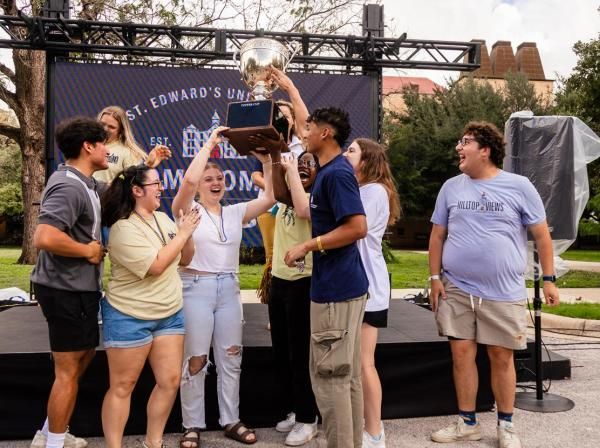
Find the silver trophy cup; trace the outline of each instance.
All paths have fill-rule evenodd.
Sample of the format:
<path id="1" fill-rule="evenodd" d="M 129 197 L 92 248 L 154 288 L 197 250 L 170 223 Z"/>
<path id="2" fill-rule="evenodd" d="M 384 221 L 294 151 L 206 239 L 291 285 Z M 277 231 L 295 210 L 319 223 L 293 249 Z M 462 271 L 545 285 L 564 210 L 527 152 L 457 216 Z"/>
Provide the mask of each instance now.
<path id="1" fill-rule="evenodd" d="M 273 92 L 277 89 L 277 85 L 270 79 L 269 72 L 269 68 L 272 66 L 280 70 L 285 71 L 289 63 L 300 47 L 291 48 L 273 39 L 267 38 L 254 38 L 245 42 L 238 51 L 234 52 L 233 59 L 237 66 L 242 76 L 242 80 L 250 89 L 255 99 L 264 99 L 271 98 Z"/>
<path id="2" fill-rule="evenodd" d="M 275 40 L 267 38 L 255 38 L 247 41 L 234 53 L 233 58 L 242 76 L 242 81 L 249 87 L 253 100 L 251 101 L 236 102 L 228 104 L 227 125 L 230 129 L 223 133 L 240 154 L 247 154 L 257 148 L 248 142 L 248 136 L 262 134 L 270 138 L 278 139 L 281 133 L 287 137 L 288 127 L 287 121 L 271 97 L 277 86 L 270 77 L 270 68 L 274 67 L 284 72 L 299 47 L 293 49 Z"/>

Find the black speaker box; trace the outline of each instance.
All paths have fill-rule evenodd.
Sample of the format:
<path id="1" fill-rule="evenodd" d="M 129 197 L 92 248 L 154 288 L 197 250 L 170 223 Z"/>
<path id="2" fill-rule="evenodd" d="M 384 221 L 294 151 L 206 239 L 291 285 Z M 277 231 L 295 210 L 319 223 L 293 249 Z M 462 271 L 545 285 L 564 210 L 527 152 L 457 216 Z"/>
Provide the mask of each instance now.
<path id="1" fill-rule="evenodd" d="M 551 234 L 553 240 L 575 240 L 577 233 L 577 221 L 574 216 L 575 208 L 573 117 L 551 116 L 537 117 L 511 117 L 505 125 L 506 153 L 504 161 L 504 170 L 528 177 L 539 193 L 544 203 Z"/>

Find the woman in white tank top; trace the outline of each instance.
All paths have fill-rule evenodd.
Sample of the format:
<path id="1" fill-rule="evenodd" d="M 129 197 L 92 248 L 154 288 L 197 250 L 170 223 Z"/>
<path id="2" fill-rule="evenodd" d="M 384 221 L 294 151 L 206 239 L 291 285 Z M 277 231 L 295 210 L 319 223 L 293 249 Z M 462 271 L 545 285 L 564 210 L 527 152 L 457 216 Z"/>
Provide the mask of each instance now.
<path id="1" fill-rule="evenodd" d="M 219 421 L 224 428 L 226 437 L 248 444 L 257 442 L 254 431 L 247 428 L 239 419 L 239 391 L 241 367 L 243 314 L 238 280 L 239 254 L 243 225 L 254 219 L 275 204 L 272 188 L 270 155 L 254 154 L 262 162 L 265 178 L 265 192 L 260 198 L 231 205 L 220 205 L 226 189 L 223 172 L 217 164 L 208 161 L 211 151 L 222 141 L 221 133 L 229 128 L 217 127 L 188 167 L 179 190 L 173 202 L 173 215 L 178 216 L 181 210 L 185 212 L 191 208 L 198 208 L 201 218 L 200 224 L 192 236 L 196 251 L 190 264 L 180 271 L 183 287 L 183 306 L 186 332 L 184 360 L 180 390 L 184 433 L 181 443 L 182 448 L 199 448 L 200 430 L 206 428 L 204 401 L 204 386 L 209 352 L 212 345 L 217 372 L 217 392 L 220 416 Z"/>
<path id="2" fill-rule="evenodd" d="M 360 188 L 361 199 L 366 213 L 368 232 L 365 238 L 357 242 L 362 261 L 369 281 L 369 294 L 361 331 L 361 353 L 365 427 L 363 433 L 363 447 L 367 448 L 374 447 L 381 448 L 385 447 L 385 437 L 381 417 L 381 403 L 382 397 L 381 384 L 375 366 L 374 354 L 379 328 L 387 326 L 387 312 L 389 307 L 390 289 L 389 275 L 382 251 L 382 240 L 387 226 L 396 222 L 400 215 L 401 211 L 398 195 L 390 169 L 385 147 L 370 139 L 360 138 L 352 142 L 345 154 L 355 172 Z"/>

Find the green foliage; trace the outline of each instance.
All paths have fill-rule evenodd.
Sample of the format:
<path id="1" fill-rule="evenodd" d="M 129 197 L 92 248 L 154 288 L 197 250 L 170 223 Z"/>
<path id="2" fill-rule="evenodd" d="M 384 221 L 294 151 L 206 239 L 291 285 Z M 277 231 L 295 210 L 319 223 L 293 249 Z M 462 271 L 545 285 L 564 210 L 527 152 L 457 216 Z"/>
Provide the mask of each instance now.
<path id="1" fill-rule="evenodd" d="M 23 214 L 23 209 L 22 194 L 20 185 L 16 183 L 11 183 L 0 186 L 0 216 L 17 216 Z"/>
<path id="2" fill-rule="evenodd" d="M 556 97 L 556 106 L 555 113 L 559 114 L 576 116 L 586 123 L 596 134 L 600 135 L 600 34 L 597 39 L 584 42 L 579 41 L 574 45 L 573 50 L 578 57 L 578 61 L 570 77 L 560 79 L 561 84 Z M 587 205 L 585 215 L 586 220 L 580 225 L 580 231 L 593 235 L 599 235 L 600 207 L 600 158 L 588 165 L 588 173 L 590 181 L 590 200 Z"/>
<path id="3" fill-rule="evenodd" d="M 584 218 L 579 221 L 578 227 L 578 235 L 586 237 L 593 236 L 600 236 L 600 224 L 598 221 L 588 218 Z"/>
<path id="4" fill-rule="evenodd" d="M 542 305 L 542 312 L 562 316 L 566 317 L 595 320 L 600 320 L 600 304 L 594 303 L 575 303 L 573 304 L 561 304 L 557 306 L 551 306 Z M 530 306 L 531 310 L 532 306 Z"/>
<path id="5" fill-rule="evenodd" d="M 587 250 L 570 249 L 559 256 L 563 259 L 566 260 L 582 261 L 589 262 L 600 262 L 600 250 Z"/>
<path id="6" fill-rule="evenodd" d="M 557 112 L 577 116 L 592 128 L 596 133 L 600 134 L 600 94 L 600 36 L 596 39 L 586 42 L 579 41 L 574 45 L 573 50 L 578 57 L 578 61 L 570 77 L 560 80 L 561 84 L 556 98 Z"/>
<path id="7" fill-rule="evenodd" d="M 504 88 L 497 90 L 488 82 L 467 77 L 451 82 L 447 89 L 439 89 L 431 96 L 421 95 L 410 89 L 404 90 L 404 99 L 407 109 L 406 115 L 387 117 L 384 132 L 389 142 L 390 159 L 402 199 L 403 208 L 407 216 L 428 216 L 433 209 L 438 192 L 443 182 L 458 173 L 456 150 L 456 140 L 461 137 L 462 130 L 469 121 L 489 121 L 502 130 L 505 122 L 512 113 L 521 110 L 531 110 L 537 114 L 545 114 L 550 107 L 535 91 L 533 86 L 524 75 L 519 73 L 507 75 Z"/>
<path id="8" fill-rule="evenodd" d="M 11 141 L 5 138 L 0 140 L 0 216 L 17 216 L 23 214 L 23 208 L 21 182 L 21 155 L 18 146 Z"/>

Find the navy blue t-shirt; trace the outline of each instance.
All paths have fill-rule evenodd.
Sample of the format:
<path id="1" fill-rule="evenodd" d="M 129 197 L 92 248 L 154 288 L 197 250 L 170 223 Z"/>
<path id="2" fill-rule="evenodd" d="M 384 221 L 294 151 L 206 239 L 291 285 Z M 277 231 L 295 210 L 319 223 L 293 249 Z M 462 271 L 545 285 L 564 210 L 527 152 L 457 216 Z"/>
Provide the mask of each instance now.
<path id="1" fill-rule="evenodd" d="M 348 161 L 341 154 L 319 169 L 312 190 L 310 200 L 310 208 L 313 238 L 325 234 L 337 228 L 345 218 L 354 215 L 365 215 L 359 191 L 359 187 L 352 168 Z M 356 298 L 368 292 L 368 281 L 356 243 L 351 244 L 337 249 L 325 249 L 326 253 L 322 254 L 318 251 L 313 252 L 313 266 L 311 288 L 311 300 L 318 303 L 338 302 Z"/>

